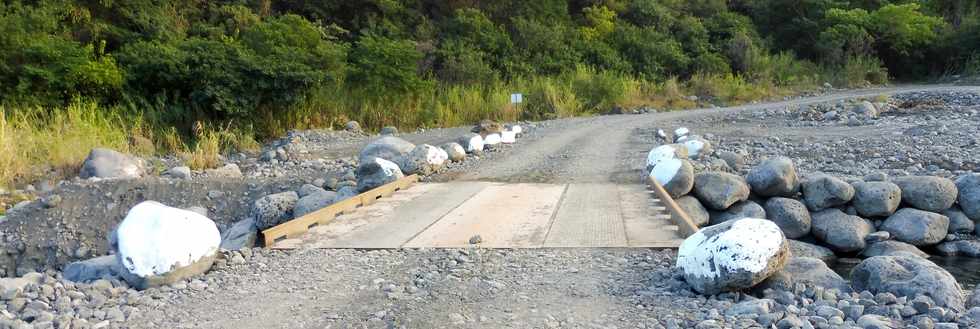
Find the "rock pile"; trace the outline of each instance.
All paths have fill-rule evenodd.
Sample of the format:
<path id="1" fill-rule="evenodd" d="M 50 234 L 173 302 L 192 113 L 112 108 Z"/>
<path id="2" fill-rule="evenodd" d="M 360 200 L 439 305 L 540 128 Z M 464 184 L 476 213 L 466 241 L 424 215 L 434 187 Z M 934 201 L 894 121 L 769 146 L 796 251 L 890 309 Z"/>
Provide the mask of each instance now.
<path id="1" fill-rule="evenodd" d="M 794 293 L 797 299 L 805 291 L 819 299 L 832 301 L 823 318 L 838 323 L 867 327 L 900 319 L 954 324 L 969 307 L 962 299 L 960 287 L 949 273 L 927 260 L 924 250 L 950 254 L 980 255 L 980 242 L 975 235 L 979 217 L 967 212 L 966 207 L 975 207 L 980 189 L 980 174 L 966 174 L 954 180 L 932 176 L 893 177 L 874 175 L 859 179 L 816 173 L 801 176 L 789 158 L 773 157 L 747 170 L 746 177 L 695 165 L 694 184 L 687 197 L 677 188 L 677 201 L 699 225 L 712 224 L 684 241 L 678 255 L 676 267 L 690 288 L 706 295 L 753 288 L 760 294 L 774 295 L 783 290 Z M 684 174 L 677 163 L 686 159 L 669 143 L 651 149 L 647 160 L 649 175 L 666 186 L 671 184 L 675 176 Z M 866 257 L 852 272 L 851 284 L 828 268 L 826 263 L 833 263 L 839 257 Z M 876 304 L 851 304 L 852 300 L 874 299 L 883 294 L 890 297 L 889 301 L 878 300 Z M 746 227 L 754 229 L 735 236 L 751 241 L 738 241 L 727 235 Z M 770 244 L 785 241 L 787 257 Z M 754 301 L 745 309 L 758 310 L 769 304 Z M 728 264 L 736 259 L 754 264 L 748 272 L 746 266 Z M 875 104 L 858 104 L 868 113 Z M 724 163 L 738 163 L 735 154 L 726 154 L 731 160 Z M 763 245 L 754 237 L 764 237 L 769 244 Z M 777 321 L 789 327 L 789 317 Z M 922 302 L 919 308 L 911 306 L 914 299 Z M 711 219 L 702 221 L 706 212 Z M 675 133 L 690 134 L 686 129 Z"/>

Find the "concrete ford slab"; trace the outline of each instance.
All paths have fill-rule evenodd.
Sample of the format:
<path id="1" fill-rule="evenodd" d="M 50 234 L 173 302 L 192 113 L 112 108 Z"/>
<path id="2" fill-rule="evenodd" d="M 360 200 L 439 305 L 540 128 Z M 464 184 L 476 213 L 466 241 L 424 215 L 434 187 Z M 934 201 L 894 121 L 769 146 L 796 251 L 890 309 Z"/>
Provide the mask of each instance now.
<path id="1" fill-rule="evenodd" d="M 659 199 L 652 198 L 642 185 L 590 184 L 514 184 L 486 182 L 453 182 L 416 184 L 370 204 L 339 215 L 327 224 L 313 227 L 306 234 L 277 241 L 271 247 L 278 249 L 316 248 L 390 249 L 395 248 L 453 248 L 473 246 L 469 242 L 472 237 L 479 235 L 482 241 L 477 246 L 487 248 L 639 247 L 675 248 L 683 239 Z"/>

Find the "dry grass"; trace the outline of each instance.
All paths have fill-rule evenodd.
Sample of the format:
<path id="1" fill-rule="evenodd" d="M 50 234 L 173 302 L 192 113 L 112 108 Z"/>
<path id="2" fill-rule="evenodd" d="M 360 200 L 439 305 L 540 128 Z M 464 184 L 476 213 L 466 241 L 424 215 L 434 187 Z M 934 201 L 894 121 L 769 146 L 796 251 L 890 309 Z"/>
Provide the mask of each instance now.
<path id="1" fill-rule="evenodd" d="M 93 103 L 75 102 L 63 109 L 49 112 L 41 108 L 19 109 L 13 112 L 0 107 L 0 186 L 9 186 L 19 181 L 29 180 L 52 171 L 61 177 L 76 174 L 82 162 L 92 148 L 105 147 L 114 149 L 124 152 L 137 153 L 142 150 L 130 147 L 130 140 L 146 138 L 137 127 L 138 123 L 128 122 L 116 113 L 105 111 Z"/>

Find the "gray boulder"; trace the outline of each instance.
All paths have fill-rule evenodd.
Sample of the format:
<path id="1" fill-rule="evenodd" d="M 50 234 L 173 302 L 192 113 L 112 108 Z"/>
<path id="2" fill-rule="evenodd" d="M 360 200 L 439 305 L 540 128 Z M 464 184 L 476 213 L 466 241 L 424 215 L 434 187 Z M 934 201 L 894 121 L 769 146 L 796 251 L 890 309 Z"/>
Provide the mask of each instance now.
<path id="1" fill-rule="evenodd" d="M 776 223 L 783 231 L 787 238 L 794 239 L 809 235 L 811 228 L 811 217 L 809 211 L 803 203 L 793 199 L 775 197 L 768 200 L 765 205 L 765 213 L 768 219 Z"/>
<path id="2" fill-rule="evenodd" d="M 972 173 L 959 177 L 955 183 L 959 191 L 958 200 L 959 204 L 966 216 L 975 221 L 980 221 L 980 174 L 976 173 Z"/>
<path id="3" fill-rule="evenodd" d="M 928 254 L 922 251 L 915 246 L 903 242 L 892 240 L 886 240 L 888 241 L 883 241 L 872 243 L 859 254 L 864 258 L 879 256 L 893 256 L 899 253 L 905 253 L 928 259 Z"/>
<path id="4" fill-rule="evenodd" d="M 385 126 L 380 130 L 379 134 L 383 136 L 390 136 L 397 135 L 398 131 L 397 127 L 391 126 Z"/>
<path id="5" fill-rule="evenodd" d="M 799 182 L 794 164 L 789 158 L 783 157 L 778 157 L 763 161 L 749 172 L 746 178 L 747 182 L 750 186 L 753 193 L 757 195 L 766 197 L 783 196 L 791 196 L 799 191 Z"/>
<path id="6" fill-rule="evenodd" d="M 955 206 L 951 208 L 943 211 L 943 215 L 949 218 L 948 234 L 961 233 L 973 233 L 975 229 L 975 223 L 969 218 L 966 215 L 959 207 Z"/>
<path id="7" fill-rule="evenodd" d="M 864 118 L 868 118 L 872 119 L 878 117 L 878 111 L 874 105 L 870 102 L 866 101 L 863 101 L 858 103 L 853 107 L 853 111 Z"/>
<path id="8" fill-rule="evenodd" d="M 758 290 L 763 290 L 769 288 L 787 291 L 793 291 L 797 284 L 802 284 L 808 287 L 822 287 L 826 289 L 835 289 L 845 293 L 851 292 L 850 283 L 828 267 L 826 263 L 820 259 L 807 257 L 801 257 L 793 256 L 782 270 L 774 274 L 755 288 Z"/>
<path id="9" fill-rule="evenodd" d="M 482 120 L 471 130 L 473 133 L 477 133 L 483 136 L 495 133 L 501 133 L 504 128 L 500 123 L 490 120 Z"/>
<path id="10" fill-rule="evenodd" d="M 185 166 L 180 166 L 169 169 L 166 173 L 171 177 L 177 179 L 191 179 L 192 176 L 190 167 Z"/>
<path id="11" fill-rule="evenodd" d="M 819 259 L 829 264 L 836 263 L 837 258 L 833 251 L 825 247 L 797 240 L 789 240 L 791 254 L 795 257 L 806 257 Z"/>
<path id="12" fill-rule="evenodd" d="M 392 136 L 384 136 L 373 141 L 364 147 L 360 153 L 359 158 L 359 163 L 371 162 L 371 158 L 381 158 L 390 161 L 395 161 L 411 152 L 415 147 L 415 145 L 400 138 Z"/>
<path id="13" fill-rule="evenodd" d="M 356 121 L 348 121 L 345 125 L 345 129 L 346 131 L 355 132 L 361 132 L 361 128 L 360 124 Z"/>
<path id="14" fill-rule="evenodd" d="M 851 271 L 852 288 L 856 291 L 869 291 L 875 294 L 888 291 L 898 297 L 913 298 L 918 295 L 924 295 L 931 298 L 938 306 L 952 308 L 959 311 L 964 311 L 964 300 L 961 287 L 950 273 L 928 260 L 919 257 L 897 256 L 875 256 L 863 261 Z"/>
<path id="15" fill-rule="evenodd" d="M 778 227 L 770 221 L 762 219 L 748 218 L 707 227 L 701 230 L 684 240 L 679 249 L 677 259 L 677 266 L 681 271 L 686 281 L 695 290 L 703 294 L 715 294 L 727 291 L 737 291 L 753 287 L 784 267 L 790 256 L 789 244 Z"/>
<path id="16" fill-rule="evenodd" d="M 221 241 L 220 248 L 226 250 L 238 250 L 255 246 L 257 235 L 257 227 L 253 218 L 246 218 L 233 224 L 221 234 Z"/>
<path id="17" fill-rule="evenodd" d="M 359 192 L 364 192 L 395 181 L 404 177 L 404 175 L 398 165 L 393 162 L 380 158 L 376 158 L 365 162 L 361 162 L 357 170 L 357 188 Z"/>
<path id="18" fill-rule="evenodd" d="M 740 154 L 734 152 L 726 151 L 718 152 L 718 157 L 724 161 L 732 169 L 736 171 L 740 171 L 745 165 L 745 157 Z"/>
<path id="19" fill-rule="evenodd" d="M 744 201 L 748 199 L 750 192 L 747 183 L 740 177 L 732 174 L 720 172 L 706 172 L 695 175 L 694 193 L 706 208 L 717 210 L 725 210 L 737 202 Z"/>
<path id="20" fill-rule="evenodd" d="M 710 225 L 715 225 L 732 220 L 746 218 L 766 218 L 766 212 L 762 206 L 752 201 L 743 201 L 734 204 L 724 211 L 709 211 L 709 217 Z"/>
<path id="21" fill-rule="evenodd" d="M 675 200 L 678 206 L 686 213 L 696 226 L 701 227 L 709 223 L 709 214 L 697 198 L 690 196 L 683 196 Z"/>
<path id="22" fill-rule="evenodd" d="M 927 246 L 936 244 L 944 239 L 948 231 L 949 219 L 945 216 L 936 213 L 910 208 L 903 208 L 885 220 L 880 229 L 888 232 L 897 240 L 917 246 Z"/>
<path id="23" fill-rule="evenodd" d="M 860 217 L 849 215 L 835 208 L 831 208 L 817 212 L 811 214 L 812 220 L 812 225 L 811 232 L 818 239 L 826 244 L 832 249 L 839 252 L 852 252 L 859 251 L 865 248 L 866 244 L 865 238 L 874 231 L 874 225 L 869 221 Z"/>
<path id="24" fill-rule="evenodd" d="M 298 196 L 301 198 L 305 197 L 309 195 L 325 191 L 324 189 L 316 186 L 312 184 L 303 184 L 297 191 Z"/>
<path id="25" fill-rule="evenodd" d="M 358 195 L 358 192 L 355 186 L 344 186 L 339 188 L 336 195 L 335 199 L 335 203 L 351 198 Z"/>
<path id="26" fill-rule="evenodd" d="M 293 210 L 299 198 L 297 193 L 293 191 L 279 193 L 265 196 L 255 201 L 250 210 L 256 226 L 258 230 L 264 230 L 289 220 L 293 218 Z"/>
<path id="27" fill-rule="evenodd" d="M 902 189 L 902 201 L 916 208 L 927 211 L 936 212 L 941 212 L 951 207 L 957 199 L 958 193 L 957 188 L 954 182 L 948 179 L 934 176 L 909 176 L 892 179 Z"/>
<path id="28" fill-rule="evenodd" d="M 936 250 L 940 255 L 947 256 L 964 256 L 976 258 L 980 258 L 980 240 L 959 240 L 955 241 L 944 242 L 936 246 Z"/>
<path id="29" fill-rule="evenodd" d="M 692 165 L 687 160 L 677 159 L 666 159 L 654 165 L 650 173 L 650 177 L 654 179 L 663 186 L 667 193 L 673 198 L 678 198 L 687 194 L 693 189 L 694 183 L 694 171 Z"/>
<path id="30" fill-rule="evenodd" d="M 101 279 L 109 279 L 111 278 L 120 279 L 122 274 L 125 270 L 118 261 L 116 255 L 107 255 L 86 260 L 73 262 L 65 266 L 63 273 L 65 280 L 76 282 L 81 282 L 85 283 Z"/>
<path id="31" fill-rule="evenodd" d="M 293 217 L 298 218 L 326 207 L 334 203 L 336 198 L 337 193 L 329 191 L 318 191 L 320 192 L 313 193 L 299 199 L 297 202 L 293 211 Z"/>
<path id="32" fill-rule="evenodd" d="M 409 175 L 413 174 L 430 175 L 443 168 L 450 157 L 447 152 L 439 148 L 426 144 L 422 144 L 417 146 L 408 154 L 400 158 L 400 161 L 397 162 L 403 173 Z"/>
<path id="33" fill-rule="evenodd" d="M 870 217 L 878 217 L 889 216 L 895 212 L 901 203 L 902 192 L 898 185 L 890 182 L 880 181 L 874 181 L 872 182 L 860 182 L 853 185 L 855 192 L 852 204 L 860 215 Z"/>
<path id="34" fill-rule="evenodd" d="M 466 156 L 466 150 L 458 143 L 453 142 L 451 143 L 447 143 L 442 145 L 441 147 L 447 154 L 449 158 L 452 162 L 461 162 L 465 160 Z"/>
<path id="35" fill-rule="evenodd" d="M 110 149 L 100 148 L 96 148 L 91 150 L 89 154 L 83 163 L 79 175 L 83 179 L 91 178 L 110 179 L 137 178 L 143 175 L 144 171 L 141 161 L 125 154 Z"/>
<path id="36" fill-rule="evenodd" d="M 967 303 L 967 307 L 980 307 L 980 287 L 976 287 L 973 291 Z"/>
<path id="37" fill-rule="evenodd" d="M 811 211 L 819 211 L 828 208 L 843 205 L 850 201 L 854 195 L 854 188 L 848 183 L 840 179 L 824 174 L 819 174 L 806 178 L 802 184 L 802 189 L 805 203 Z"/>
<path id="38" fill-rule="evenodd" d="M 244 177 L 238 165 L 236 164 L 227 164 L 221 167 L 210 169 L 205 170 L 205 174 L 209 176 L 215 177 L 234 178 L 239 178 Z"/>

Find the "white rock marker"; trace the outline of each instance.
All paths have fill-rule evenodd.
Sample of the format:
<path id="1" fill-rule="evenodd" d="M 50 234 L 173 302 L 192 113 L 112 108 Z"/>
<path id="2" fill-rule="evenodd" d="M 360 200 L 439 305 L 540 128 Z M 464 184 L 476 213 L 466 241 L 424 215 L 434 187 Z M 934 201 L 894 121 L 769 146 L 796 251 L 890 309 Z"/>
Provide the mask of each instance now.
<path id="1" fill-rule="evenodd" d="M 683 164 L 682 160 L 674 158 L 665 159 L 654 165 L 650 173 L 650 177 L 654 178 L 660 185 L 667 185 L 676 175 L 681 168 Z"/>
<path id="2" fill-rule="evenodd" d="M 705 142 L 701 140 L 696 138 L 688 140 L 685 137 L 683 144 L 687 149 L 690 158 L 695 158 L 699 157 L 706 144 Z"/>
<path id="3" fill-rule="evenodd" d="M 219 231 L 212 220 L 196 212 L 166 206 L 154 201 L 145 201 L 132 208 L 117 229 L 115 234 L 120 260 L 123 266 L 130 273 L 143 278 L 153 276 L 163 275 L 176 269 L 188 266 L 205 258 L 214 256 L 218 249 L 221 241 Z"/>
<path id="4" fill-rule="evenodd" d="M 705 294 L 714 294 L 724 291 L 730 291 L 749 288 L 760 282 L 783 267 L 790 256 L 788 243 L 780 229 L 774 222 L 755 218 L 738 219 L 705 228 L 684 240 L 679 249 L 676 266 L 683 271 L 686 280 L 696 290 Z"/>
<path id="5" fill-rule="evenodd" d="M 685 137 L 689 135 L 690 131 L 688 128 L 684 127 L 680 127 L 676 129 L 675 128 L 674 135 L 676 140 L 679 141 L 683 137 Z"/>
<path id="6" fill-rule="evenodd" d="M 676 151 L 674 146 L 668 145 L 662 145 L 654 148 L 648 153 L 647 164 L 647 168 L 651 168 L 655 166 L 662 161 L 676 158 Z"/>
<path id="7" fill-rule="evenodd" d="M 505 144 L 512 144 L 516 143 L 516 139 L 517 133 L 513 131 L 504 131 L 500 134 L 501 138 L 501 142 Z"/>
<path id="8" fill-rule="evenodd" d="M 491 133 L 493 134 L 488 134 L 484 139 L 484 144 L 487 145 L 496 145 L 502 143 L 502 139 L 501 134 L 495 133 Z"/>

